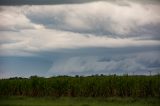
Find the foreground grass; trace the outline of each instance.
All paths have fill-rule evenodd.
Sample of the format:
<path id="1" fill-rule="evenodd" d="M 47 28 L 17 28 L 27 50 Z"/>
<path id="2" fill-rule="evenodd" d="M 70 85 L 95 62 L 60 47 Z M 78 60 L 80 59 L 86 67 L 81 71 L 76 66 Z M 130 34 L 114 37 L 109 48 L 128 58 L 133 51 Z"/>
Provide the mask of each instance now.
<path id="1" fill-rule="evenodd" d="M 159 106 L 160 104 L 160 102 L 158 98 L 142 98 L 144 99 L 138 98 L 105 98 L 84 98 L 78 97 L 74 98 L 64 97 L 59 98 L 43 97 L 35 97 L 37 98 L 29 97 L 22 97 L 14 96 L 12 97 L 0 97 L 0 106 Z"/>

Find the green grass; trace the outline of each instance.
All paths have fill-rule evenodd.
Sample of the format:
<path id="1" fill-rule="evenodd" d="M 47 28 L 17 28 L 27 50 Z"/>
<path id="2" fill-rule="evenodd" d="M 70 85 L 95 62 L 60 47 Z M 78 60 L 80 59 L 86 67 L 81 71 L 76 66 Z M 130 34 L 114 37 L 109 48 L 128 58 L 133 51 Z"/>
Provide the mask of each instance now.
<path id="1" fill-rule="evenodd" d="M 158 98 L 142 98 L 144 99 L 139 98 L 135 99 L 136 98 L 85 98 L 77 97 L 73 98 L 65 97 L 58 98 L 44 97 L 24 97 L 15 96 L 11 97 L 0 97 L 0 106 L 159 106 L 160 102 Z"/>

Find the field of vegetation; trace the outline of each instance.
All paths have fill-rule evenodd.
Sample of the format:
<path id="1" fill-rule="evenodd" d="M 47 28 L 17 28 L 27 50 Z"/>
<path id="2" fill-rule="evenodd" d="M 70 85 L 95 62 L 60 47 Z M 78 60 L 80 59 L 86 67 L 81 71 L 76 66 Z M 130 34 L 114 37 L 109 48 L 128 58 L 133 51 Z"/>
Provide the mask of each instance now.
<path id="1" fill-rule="evenodd" d="M 32 96 L 39 97 L 46 96 L 59 97 L 63 96 L 72 97 L 160 97 L 160 75 L 150 76 L 115 76 L 117 75 L 107 76 L 102 75 L 100 76 L 96 75 L 94 76 L 90 76 L 86 77 L 78 76 L 73 77 L 65 76 L 61 76 L 48 78 L 44 78 L 35 76 L 33 76 L 29 78 L 19 78 L 1 79 L 0 82 L 0 96 Z"/>
<path id="2" fill-rule="evenodd" d="M 73 77 L 69 76 L 60 76 L 48 78 L 33 76 L 29 78 L 18 78 L 0 79 L 0 106 L 37 106 L 93 106 L 129 106 L 158 106 L 160 103 L 160 75 L 148 76 L 130 76 L 126 75 L 122 76 L 110 75 L 111 76 L 97 75 L 92 76 L 86 76 L 88 77 L 78 76 Z"/>
<path id="3" fill-rule="evenodd" d="M 55 98 L 53 97 L 33 97 L 15 96 L 12 96 L 8 97 L 1 97 L 0 102 L 0 106 L 159 106 L 160 102 L 157 98 L 135 98 L 119 98 L 115 97 L 103 98 L 87 97 L 89 98 L 75 97 L 74 98 L 66 97 Z"/>

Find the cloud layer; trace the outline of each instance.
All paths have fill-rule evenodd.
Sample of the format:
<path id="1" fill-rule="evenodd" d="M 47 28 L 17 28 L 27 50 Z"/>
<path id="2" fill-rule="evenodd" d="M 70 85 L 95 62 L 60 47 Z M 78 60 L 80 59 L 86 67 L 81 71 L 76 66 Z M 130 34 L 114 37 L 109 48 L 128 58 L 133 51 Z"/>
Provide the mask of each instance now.
<path id="1" fill-rule="evenodd" d="M 159 12 L 160 8 L 159 3 L 147 2 L 143 2 L 123 0 L 122 2 L 113 1 L 107 0 L 109 1 L 103 1 L 87 2 L 80 4 L 67 4 L 63 3 L 60 5 L 32 5 L 10 6 L 1 6 L 0 9 L 0 57 L 26 57 L 26 56 L 34 58 L 39 56 L 51 61 L 49 64 L 53 64 L 49 71 L 44 72 L 48 75 L 69 74 L 67 75 L 83 74 L 87 75 L 92 74 L 102 73 L 106 74 L 119 73 L 119 74 L 137 72 L 137 74 L 147 74 L 151 70 L 156 74 L 160 68 L 160 59 L 158 54 L 160 53 L 159 46 L 160 48 L 160 14 Z M 8 65 L 4 65 L 2 69 L 7 69 Z M 3 59 L 0 64 L 4 64 Z M 40 61 L 44 61 L 40 59 Z"/>
<path id="2" fill-rule="evenodd" d="M 29 52 L 59 49 L 63 48 L 100 47 L 107 47 L 111 48 L 113 47 L 140 46 L 154 46 L 160 45 L 159 41 L 156 40 L 160 38 L 159 37 L 160 15 L 158 11 L 160 6 L 150 4 L 146 5 L 139 4 L 130 2 L 125 3 L 129 5 L 120 5 L 107 2 L 95 2 L 91 3 L 82 4 L 66 5 L 50 5 L 38 6 L 20 6 L 15 7 L 11 6 L 10 7 L 2 6 L 1 9 L 1 20 L 0 24 L 1 36 L 1 51 L 7 52 L 8 51 L 13 50 L 13 52 Z"/>

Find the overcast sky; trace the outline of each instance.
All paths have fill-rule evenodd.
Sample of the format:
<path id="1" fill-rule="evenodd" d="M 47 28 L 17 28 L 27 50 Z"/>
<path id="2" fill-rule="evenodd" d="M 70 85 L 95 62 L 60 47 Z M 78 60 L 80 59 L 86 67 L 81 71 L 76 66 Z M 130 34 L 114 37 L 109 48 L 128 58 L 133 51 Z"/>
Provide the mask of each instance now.
<path id="1" fill-rule="evenodd" d="M 0 78 L 5 78 L 18 76 L 19 77 L 28 77 L 32 75 L 44 76 L 46 77 L 58 75 L 82 75 L 105 74 L 137 74 L 148 75 L 150 70 L 154 74 L 160 73 L 160 2 L 157 0 L 35 0 L 1 0 L 0 3 Z"/>

